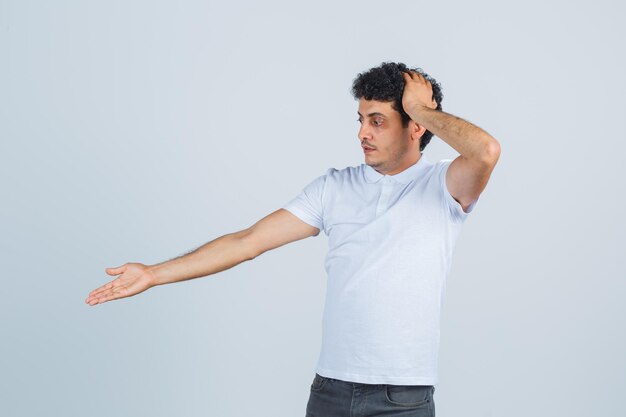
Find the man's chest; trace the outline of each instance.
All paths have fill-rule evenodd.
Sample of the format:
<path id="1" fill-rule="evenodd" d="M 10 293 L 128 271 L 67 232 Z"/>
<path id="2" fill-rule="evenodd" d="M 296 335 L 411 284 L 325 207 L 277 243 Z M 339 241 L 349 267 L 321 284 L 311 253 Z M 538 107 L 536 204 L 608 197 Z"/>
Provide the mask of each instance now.
<path id="1" fill-rule="evenodd" d="M 442 211 L 441 200 L 423 185 L 419 186 L 412 184 L 395 184 L 390 182 L 368 187 L 345 186 L 331 189 L 327 196 L 324 208 L 324 222 L 327 235 L 346 236 L 374 224 L 390 230 L 406 228 L 419 229 L 433 225 L 441 219 Z"/>

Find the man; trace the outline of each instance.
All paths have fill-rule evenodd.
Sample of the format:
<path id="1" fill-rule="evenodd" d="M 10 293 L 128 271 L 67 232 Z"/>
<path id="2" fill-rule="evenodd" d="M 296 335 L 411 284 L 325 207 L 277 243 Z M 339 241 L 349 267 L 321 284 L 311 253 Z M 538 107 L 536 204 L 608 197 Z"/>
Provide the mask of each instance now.
<path id="1" fill-rule="evenodd" d="M 186 255 L 152 266 L 131 262 L 105 272 L 120 276 L 89 294 L 86 303 L 93 305 L 136 294 L 155 286 L 213 274 L 254 258 L 269 250 L 319 233 L 323 229 L 330 242 L 325 264 L 328 277 L 323 320 L 322 346 L 306 409 L 307 417 L 389 415 L 434 416 L 434 385 L 438 382 L 437 371 L 440 311 L 454 246 L 462 226 L 484 189 L 500 155 L 500 144 L 485 131 L 464 120 L 441 111 L 441 86 L 419 68 L 411 70 L 401 63 L 386 62 L 356 77 L 351 91 L 359 102 L 358 111 L 360 127 L 358 135 L 365 157 L 365 164 L 339 170 L 331 168 L 308 184 L 295 198 L 247 229 L 222 236 Z M 434 133 L 461 154 L 455 159 L 431 163 L 422 152 Z"/>

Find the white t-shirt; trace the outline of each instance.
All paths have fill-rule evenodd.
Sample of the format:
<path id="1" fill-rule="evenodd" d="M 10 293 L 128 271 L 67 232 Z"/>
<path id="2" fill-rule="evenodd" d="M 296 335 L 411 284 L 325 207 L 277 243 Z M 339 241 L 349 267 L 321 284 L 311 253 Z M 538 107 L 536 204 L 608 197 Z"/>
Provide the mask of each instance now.
<path id="1" fill-rule="evenodd" d="M 315 370 L 320 375 L 346 381 L 375 384 L 416 385 L 435 385 L 438 381 L 438 357 L 440 316 L 446 281 L 456 240 L 464 222 L 477 203 L 473 203 L 465 212 L 446 188 L 445 175 L 452 159 L 445 159 L 433 164 L 422 154 L 418 162 L 396 175 L 383 175 L 367 164 L 338 170 L 331 168 L 308 184 L 298 195 L 282 207 L 309 224 L 323 230 L 328 237 L 328 251 L 325 261 L 327 287 L 322 326 L 322 347 Z"/>

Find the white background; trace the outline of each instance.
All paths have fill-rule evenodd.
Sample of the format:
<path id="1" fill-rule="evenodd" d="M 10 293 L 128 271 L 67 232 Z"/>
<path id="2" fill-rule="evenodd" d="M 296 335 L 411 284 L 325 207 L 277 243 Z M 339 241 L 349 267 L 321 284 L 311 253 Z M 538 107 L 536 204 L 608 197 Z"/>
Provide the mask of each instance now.
<path id="1" fill-rule="evenodd" d="M 435 2 L 407 1 L 294 2 L 0 1 L 0 225 L 1 286 L 0 414 L 10 416 L 303 416 L 319 350 L 326 275 L 322 266 L 328 238 L 323 234 L 279 248 L 217 275 L 154 288 L 137 296 L 90 307 L 84 302 L 89 292 L 112 279 L 103 269 L 129 262 L 156 263 L 177 256 L 221 235 L 246 228 L 294 197 L 310 181 L 332 167 L 357 166 L 365 161 L 358 140 L 357 103 L 349 94 L 355 75 L 388 60 L 422 68 L 442 84 L 444 110 L 479 125 L 500 141 L 502 152 L 498 165 L 458 241 L 444 305 L 436 403 L 438 417 L 621 416 L 626 378 L 624 320 L 625 314 L 624 127 L 625 102 L 624 5 L 616 1 Z M 436 136 L 424 151 L 431 162 L 459 155 Z"/>

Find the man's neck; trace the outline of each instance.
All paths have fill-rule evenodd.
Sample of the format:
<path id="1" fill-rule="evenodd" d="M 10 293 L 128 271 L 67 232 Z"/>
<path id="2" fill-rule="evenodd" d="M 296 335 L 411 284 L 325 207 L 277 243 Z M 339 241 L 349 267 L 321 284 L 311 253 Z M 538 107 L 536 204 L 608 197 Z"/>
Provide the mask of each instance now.
<path id="1" fill-rule="evenodd" d="M 401 164 L 397 167 L 393 169 L 386 172 L 379 171 L 377 168 L 376 171 L 383 175 L 395 175 L 401 172 L 402 172 L 415 164 L 420 160 L 422 156 L 421 152 L 417 154 L 417 158 L 413 159 L 413 158 L 407 162 L 405 162 Z"/>

